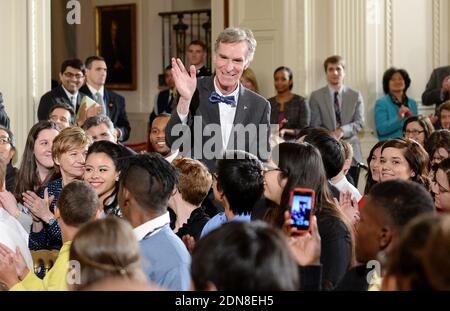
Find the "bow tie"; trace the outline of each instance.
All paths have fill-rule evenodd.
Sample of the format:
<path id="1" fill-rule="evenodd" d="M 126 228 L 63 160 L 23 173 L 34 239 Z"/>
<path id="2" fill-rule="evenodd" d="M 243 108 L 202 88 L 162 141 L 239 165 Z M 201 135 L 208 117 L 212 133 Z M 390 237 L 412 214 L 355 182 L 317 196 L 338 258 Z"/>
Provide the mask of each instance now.
<path id="1" fill-rule="evenodd" d="M 212 104 L 216 104 L 222 102 L 233 107 L 237 106 L 236 105 L 235 98 L 234 96 L 222 96 L 217 93 L 218 92 L 213 91 L 210 97 L 209 96 L 209 100 Z"/>

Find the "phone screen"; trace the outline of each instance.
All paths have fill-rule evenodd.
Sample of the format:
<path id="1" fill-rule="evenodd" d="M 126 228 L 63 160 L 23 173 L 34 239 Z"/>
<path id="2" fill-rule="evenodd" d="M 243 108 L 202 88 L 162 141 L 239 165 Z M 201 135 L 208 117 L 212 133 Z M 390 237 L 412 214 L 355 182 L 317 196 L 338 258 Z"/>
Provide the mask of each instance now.
<path id="1" fill-rule="evenodd" d="M 304 193 L 294 192 L 292 197 L 291 214 L 291 225 L 295 227 L 300 231 L 305 231 L 309 230 L 310 225 L 313 200 L 311 193 Z"/>

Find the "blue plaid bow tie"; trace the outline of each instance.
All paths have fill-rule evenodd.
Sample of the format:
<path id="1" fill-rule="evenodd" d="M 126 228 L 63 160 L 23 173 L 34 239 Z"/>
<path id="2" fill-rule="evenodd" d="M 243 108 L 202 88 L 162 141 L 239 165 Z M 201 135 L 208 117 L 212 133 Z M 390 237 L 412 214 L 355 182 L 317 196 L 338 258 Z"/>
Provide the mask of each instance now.
<path id="1" fill-rule="evenodd" d="M 213 91 L 210 97 L 209 96 L 209 100 L 212 104 L 216 104 L 222 102 L 233 107 L 236 106 L 235 97 L 233 96 L 222 96 L 217 93 L 218 92 Z"/>

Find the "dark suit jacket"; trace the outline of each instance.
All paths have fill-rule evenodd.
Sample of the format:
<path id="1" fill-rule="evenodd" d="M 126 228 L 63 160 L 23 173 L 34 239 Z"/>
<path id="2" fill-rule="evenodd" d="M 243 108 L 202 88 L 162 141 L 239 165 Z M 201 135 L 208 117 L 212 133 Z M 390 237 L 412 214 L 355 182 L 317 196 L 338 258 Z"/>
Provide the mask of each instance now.
<path id="1" fill-rule="evenodd" d="M 434 69 L 428 82 L 426 86 L 426 90 L 422 95 L 422 101 L 424 105 L 430 106 L 434 104 L 437 109 L 440 104 L 449 99 L 449 93 L 443 98 L 441 98 L 441 89 L 444 78 L 450 75 L 450 66 L 440 67 L 441 68 Z"/>
<path id="2" fill-rule="evenodd" d="M 10 121 L 8 116 L 5 110 L 3 103 L 2 93 L 0 91 L 0 125 L 5 127 L 9 129 L 10 125 Z"/>
<path id="3" fill-rule="evenodd" d="M 309 105 L 304 98 L 296 94 L 294 94 L 293 98 L 287 103 L 286 103 L 284 112 L 285 114 L 285 118 L 289 122 L 285 125 L 284 129 L 293 129 L 297 136 L 301 129 L 309 126 L 310 122 L 311 114 L 310 110 Z M 271 105 L 271 124 L 278 124 L 279 105 L 276 101 L 276 97 L 271 97 L 269 101 Z"/>
<path id="4" fill-rule="evenodd" d="M 125 99 L 120 95 L 104 87 L 104 97 L 103 99 L 106 104 L 107 115 L 111 120 L 116 128 L 120 128 L 122 135 L 119 140 L 124 141 L 128 140 L 130 134 L 131 128 L 128 119 L 125 107 Z M 87 85 L 83 85 L 80 90 L 81 91 L 94 100 L 96 100 L 95 96 L 90 91 Z"/>
<path id="5" fill-rule="evenodd" d="M 175 148 L 179 148 L 182 141 L 182 153 L 192 158 L 200 160 L 209 168 L 211 172 L 215 172 L 216 165 L 215 161 L 222 156 L 224 148 L 222 146 L 222 138 L 220 125 L 219 105 L 210 103 L 209 98 L 214 89 L 214 77 L 202 77 L 197 80 L 197 89 L 191 101 L 187 124 L 180 127 L 181 121 L 177 112 L 173 111 L 171 118 L 168 123 L 166 129 L 166 141 L 168 146 L 172 146 L 176 140 L 182 137 L 177 143 Z M 231 150 L 238 149 L 250 152 L 256 155 L 262 160 L 267 160 L 270 152 L 269 138 L 270 136 L 270 105 L 268 101 L 259 95 L 247 89 L 241 85 L 237 105 L 234 122 L 234 127 L 231 133 L 228 145 L 226 149 Z M 245 127 L 249 125 L 248 129 L 254 125 L 256 131 L 247 136 L 241 126 Z M 184 135 L 180 130 L 189 130 L 191 135 Z M 211 133 L 210 130 L 218 130 Z"/>
<path id="6" fill-rule="evenodd" d="M 359 265 L 354 267 L 347 271 L 343 278 L 335 289 L 335 290 L 340 291 L 367 291 L 369 286 L 367 279 L 368 273 L 372 270 L 367 269 L 365 265 Z"/>
<path id="7" fill-rule="evenodd" d="M 196 76 L 198 77 L 207 76 L 211 76 L 211 71 L 205 66 L 201 67 L 201 68 L 197 70 Z"/>
<path id="8" fill-rule="evenodd" d="M 39 121 L 49 120 L 49 114 L 52 107 L 57 104 L 66 104 L 73 107 L 71 102 L 63 88 L 61 84 L 59 86 L 46 93 L 41 97 L 38 109 L 38 117 Z M 80 90 L 77 97 L 77 102 L 76 109 L 75 113 L 77 113 L 81 103 L 82 98 L 87 95 Z"/>

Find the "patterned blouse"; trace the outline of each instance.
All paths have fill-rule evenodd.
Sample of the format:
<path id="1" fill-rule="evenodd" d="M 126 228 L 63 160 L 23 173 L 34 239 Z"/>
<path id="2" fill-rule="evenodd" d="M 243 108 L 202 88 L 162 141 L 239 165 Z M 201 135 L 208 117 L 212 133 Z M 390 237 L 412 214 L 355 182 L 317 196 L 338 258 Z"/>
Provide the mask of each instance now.
<path id="1" fill-rule="evenodd" d="M 52 219 L 48 224 L 44 224 L 44 228 L 39 232 L 30 232 L 29 237 L 29 246 L 30 250 L 36 250 L 45 249 L 50 250 L 54 249 L 59 250 L 62 245 L 62 237 L 60 228 L 56 220 Z M 48 192 L 49 197 L 54 195 L 54 199 L 50 205 L 50 211 L 54 214 L 54 208 L 58 200 L 62 190 L 62 178 L 49 182 L 47 186 Z M 39 189 L 38 196 L 44 199 L 44 192 L 45 188 Z"/>

